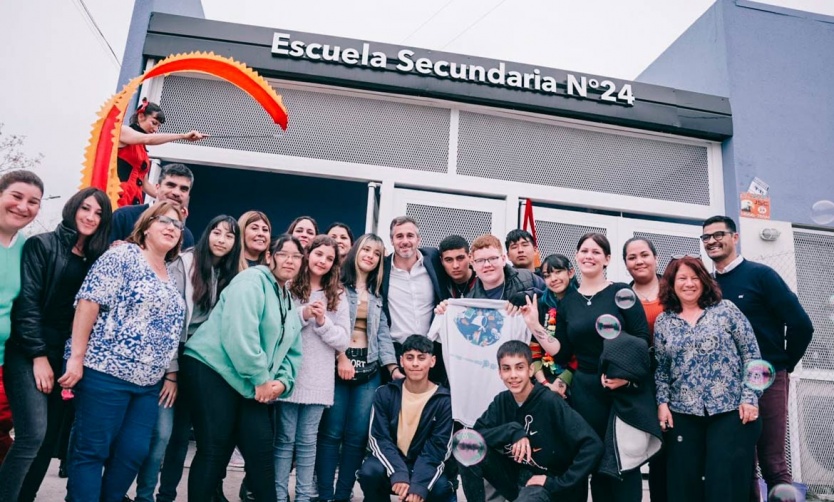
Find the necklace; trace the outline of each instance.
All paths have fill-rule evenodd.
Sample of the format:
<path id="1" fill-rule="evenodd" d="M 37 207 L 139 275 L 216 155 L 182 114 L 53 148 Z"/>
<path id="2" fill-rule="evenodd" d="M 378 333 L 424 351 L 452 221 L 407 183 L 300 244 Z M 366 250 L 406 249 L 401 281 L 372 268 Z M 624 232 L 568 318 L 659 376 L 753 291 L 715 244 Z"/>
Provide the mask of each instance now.
<path id="1" fill-rule="evenodd" d="M 596 293 L 589 295 L 585 295 L 580 292 L 577 290 L 582 297 L 586 299 L 587 303 L 585 303 L 589 306 L 592 305 L 592 300 Z"/>
<path id="2" fill-rule="evenodd" d="M 459 284 L 452 282 L 452 286 L 457 294 L 456 298 L 463 298 L 464 295 L 469 288 L 468 289 L 469 283 L 468 279 L 461 285 L 457 285 Z M 503 290 L 502 293 L 503 295 Z"/>

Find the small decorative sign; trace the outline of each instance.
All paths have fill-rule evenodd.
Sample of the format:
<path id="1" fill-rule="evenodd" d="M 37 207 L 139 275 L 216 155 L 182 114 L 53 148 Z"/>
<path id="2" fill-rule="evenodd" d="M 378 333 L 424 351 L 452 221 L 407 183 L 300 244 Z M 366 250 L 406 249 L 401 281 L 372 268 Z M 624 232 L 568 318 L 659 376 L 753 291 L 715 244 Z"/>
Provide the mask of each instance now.
<path id="1" fill-rule="evenodd" d="M 743 192 L 740 197 L 741 215 L 743 217 L 769 220 L 771 212 L 770 201 L 770 197 Z"/>

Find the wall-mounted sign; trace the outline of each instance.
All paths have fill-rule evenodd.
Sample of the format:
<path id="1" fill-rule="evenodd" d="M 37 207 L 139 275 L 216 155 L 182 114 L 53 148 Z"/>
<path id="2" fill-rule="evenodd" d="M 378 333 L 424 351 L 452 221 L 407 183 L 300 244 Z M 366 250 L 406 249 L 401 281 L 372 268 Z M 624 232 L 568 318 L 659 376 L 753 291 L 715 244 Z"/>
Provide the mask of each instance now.
<path id="1" fill-rule="evenodd" d="M 273 37 L 272 50 L 273 55 L 351 66 L 416 74 L 430 77 L 511 88 L 535 92 L 554 94 L 583 99 L 594 99 L 606 103 L 633 106 L 635 100 L 631 84 L 623 84 L 618 87 L 616 83 L 606 79 L 602 80 L 581 75 L 568 74 L 564 81 L 558 82 L 554 77 L 542 74 L 540 69 L 522 72 L 507 68 L 507 63 L 501 62 L 491 67 L 424 57 L 415 57 L 415 51 L 406 48 L 399 50 L 395 56 L 372 50 L 370 43 L 364 42 L 360 48 L 307 42 L 300 40 L 292 40 L 290 34 L 276 32 Z"/>
<path id="2" fill-rule="evenodd" d="M 744 217 L 769 220 L 771 211 L 770 198 L 765 196 L 746 192 L 740 194 L 740 213 L 742 217 Z"/>

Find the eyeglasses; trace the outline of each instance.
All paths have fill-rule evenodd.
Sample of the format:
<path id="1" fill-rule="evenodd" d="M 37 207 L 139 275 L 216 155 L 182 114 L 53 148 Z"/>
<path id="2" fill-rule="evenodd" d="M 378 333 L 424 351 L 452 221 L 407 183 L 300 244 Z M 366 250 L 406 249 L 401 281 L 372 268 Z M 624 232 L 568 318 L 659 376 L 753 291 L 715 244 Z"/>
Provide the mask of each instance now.
<path id="1" fill-rule="evenodd" d="M 707 243 L 710 239 L 714 239 L 717 241 L 722 240 L 725 236 L 733 234 L 735 232 L 725 231 L 717 231 L 710 234 L 704 234 L 700 236 L 701 241 Z"/>
<path id="2" fill-rule="evenodd" d="M 497 266 L 502 260 L 502 256 L 495 256 L 488 258 L 482 258 L 473 260 L 473 264 L 478 267 L 483 267 L 487 262 L 493 266 Z"/>
<path id="3" fill-rule="evenodd" d="M 170 217 L 168 216 L 162 215 L 160 216 L 155 216 L 150 219 L 152 220 L 156 220 L 160 223 L 164 225 L 172 225 L 176 229 L 180 231 L 185 227 L 182 221 Z"/>
<path id="4" fill-rule="evenodd" d="M 299 253 L 278 252 L 273 255 L 283 260 L 287 260 L 300 261 L 303 259 L 304 255 Z"/>
<path id="5" fill-rule="evenodd" d="M 672 255 L 671 258 L 673 260 L 678 260 L 683 258 L 686 257 L 697 259 L 701 259 L 701 255 L 692 253 L 688 254 L 680 254 Z"/>

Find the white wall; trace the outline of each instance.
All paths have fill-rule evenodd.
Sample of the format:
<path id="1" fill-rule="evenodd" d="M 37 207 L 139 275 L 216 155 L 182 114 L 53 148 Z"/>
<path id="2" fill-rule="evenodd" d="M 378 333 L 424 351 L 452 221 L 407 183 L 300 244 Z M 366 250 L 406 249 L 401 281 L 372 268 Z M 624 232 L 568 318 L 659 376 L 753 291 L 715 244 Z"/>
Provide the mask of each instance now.
<path id="1" fill-rule="evenodd" d="M 5 0 L 0 3 L 0 120 L 4 124 L 3 133 L 26 135 L 24 152 L 31 157 L 41 153 L 45 156 L 36 171 L 45 181 L 46 195 L 60 198 L 44 201 L 39 220 L 49 230 L 60 220 L 60 212 L 65 200 L 79 188 L 81 166 L 91 127 L 102 104 L 115 92 L 120 65 L 103 40 L 108 41 L 119 60 L 123 54 L 134 1 L 83 0 Z M 84 4 L 103 33 L 101 37 L 84 10 Z"/>

